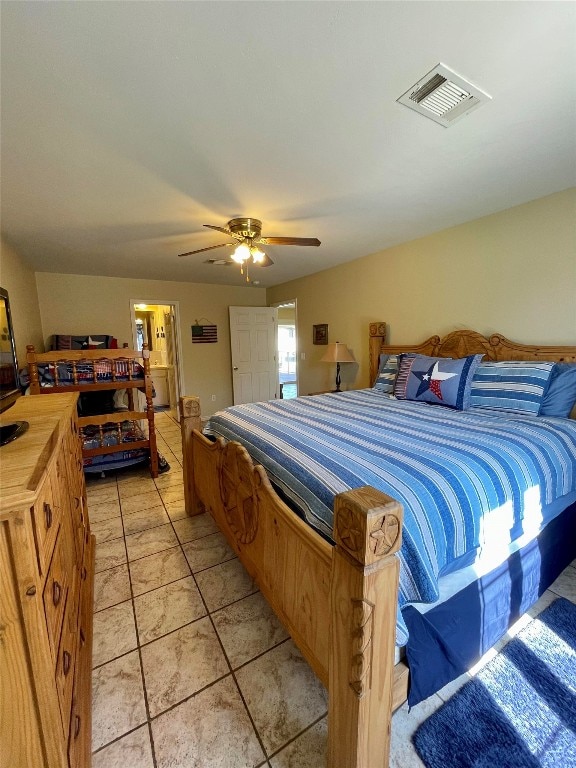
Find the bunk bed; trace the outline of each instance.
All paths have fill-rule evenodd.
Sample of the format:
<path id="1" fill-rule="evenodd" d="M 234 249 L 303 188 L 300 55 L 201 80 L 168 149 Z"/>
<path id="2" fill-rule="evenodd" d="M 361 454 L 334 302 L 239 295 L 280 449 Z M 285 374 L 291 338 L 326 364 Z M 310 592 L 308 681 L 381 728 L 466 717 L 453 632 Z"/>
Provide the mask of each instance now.
<path id="1" fill-rule="evenodd" d="M 157 452 L 153 400 L 153 389 L 147 343 L 141 351 L 126 349 L 104 349 L 58 350 L 42 353 L 36 352 L 33 346 L 27 346 L 27 359 L 30 394 L 45 394 L 75 391 L 82 395 L 123 393 L 127 394 L 127 407 L 114 412 L 96 414 L 79 412 L 79 425 L 81 434 L 84 471 L 99 473 L 149 461 L 151 475 L 155 478 L 165 463 Z M 144 400 L 144 407 L 138 405 L 139 398 Z M 143 398 L 137 397 L 141 391 Z"/>
<path id="2" fill-rule="evenodd" d="M 368 453 L 360 455 L 360 463 L 370 464 L 372 445 L 363 429 L 372 416 L 356 416 L 351 403 L 378 399 L 378 393 L 365 390 L 234 407 L 212 417 L 207 427 L 216 440 L 203 435 L 198 397 L 181 398 L 181 413 L 186 507 L 189 516 L 209 511 L 329 692 L 328 768 L 384 768 L 388 765 L 391 713 L 409 697 L 420 672 L 442 664 L 443 645 L 450 645 L 434 612 L 447 613 L 449 627 L 459 626 L 481 653 L 485 629 L 502 632 L 549 585 L 576 555 L 576 421 L 566 418 L 472 413 L 441 408 L 459 428 L 471 451 L 484 440 L 484 430 L 503 447 L 504 432 L 519 429 L 522 458 L 541 429 L 562 454 L 562 469 L 552 471 L 562 485 L 556 516 L 539 531 L 513 542 L 500 563 L 424 613 L 419 632 L 417 620 L 408 621 L 407 614 L 416 608 L 410 603 L 403 618 L 419 649 L 406 646 L 408 663 L 397 660 L 399 601 L 406 581 L 406 549 L 414 544 L 413 507 L 374 486 L 376 482 L 359 486 L 347 480 L 348 465 L 336 471 L 328 433 L 352 442 L 364 439 Z M 576 347 L 541 347 L 514 343 L 497 333 L 488 338 L 472 331 L 457 331 L 443 338 L 435 335 L 422 344 L 403 346 L 385 345 L 385 323 L 372 323 L 369 338 L 371 382 L 379 378 L 379 359 L 406 353 L 451 359 L 480 355 L 487 361 L 542 361 L 576 363 Z M 306 503 L 294 506 L 298 497 L 305 502 L 323 474 L 345 487 L 332 495 L 334 512 L 329 534 L 304 519 Z M 381 410 L 420 408 L 409 429 L 411 436 L 436 437 L 434 422 L 438 409 L 425 403 L 404 404 L 380 394 Z M 310 441 L 318 452 L 311 460 L 285 441 L 292 428 L 303 434 L 316 427 L 314 409 L 326 417 L 331 410 L 341 414 L 341 428 L 323 420 L 321 432 L 313 432 Z M 412 485 L 399 463 L 390 474 L 392 479 L 404 477 L 404 499 L 411 494 L 417 502 L 432 488 L 436 474 L 443 483 L 442 458 L 422 473 L 421 483 Z M 532 499 L 551 457 L 538 449 L 531 459 L 532 474 L 539 479 L 524 498 Z M 474 604 L 482 616 L 494 619 L 489 627 L 466 612 Z M 507 514 L 506 501 L 492 509 L 497 523 Z M 221 437 L 231 429 L 246 433 L 242 440 Z M 285 483 L 285 470 L 297 477 L 291 493 Z M 431 550 L 441 546 L 431 529 L 427 540 Z M 266 449 L 259 444 L 259 435 L 270 427 Z M 452 677 L 464 671 L 453 664 L 459 649 L 450 660 Z M 451 451 L 457 464 L 465 452 L 459 446 Z M 490 482 L 476 484 L 479 498 Z M 467 561 L 457 576 L 476 566 Z M 495 618 L 489 613 L 492 605 L 498 603 Z M 399 436 L 394 446 L 402 446 L 402 424 Z M 276 423 L 269 413 L 275 411 L 281 416 Z M 251 432 L 243 429 L 252 420 Z M 317 449 L 322 442 L 329 451 Z"/>

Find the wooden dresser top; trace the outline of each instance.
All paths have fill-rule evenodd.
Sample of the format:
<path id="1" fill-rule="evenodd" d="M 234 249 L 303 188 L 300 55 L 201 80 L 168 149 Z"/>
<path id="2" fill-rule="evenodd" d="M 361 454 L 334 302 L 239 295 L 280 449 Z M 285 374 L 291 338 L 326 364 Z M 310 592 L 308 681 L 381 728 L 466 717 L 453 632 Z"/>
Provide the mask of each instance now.
<path id="1" fill-rule="evenodd" d="M 29 421 L 29 430 L 12 442 L 0 447 L 0 513 L 4 513 L 21 506 L 33 503 L 56 447 L 64 434 L 69 430 L 70 418 L 76 409 L 77 393 L 53 394 L 45 395 L 34 395 L 22 397 L 9 409 L 0 416 L 0 424 L 9 424 L 15 421 Z"/>

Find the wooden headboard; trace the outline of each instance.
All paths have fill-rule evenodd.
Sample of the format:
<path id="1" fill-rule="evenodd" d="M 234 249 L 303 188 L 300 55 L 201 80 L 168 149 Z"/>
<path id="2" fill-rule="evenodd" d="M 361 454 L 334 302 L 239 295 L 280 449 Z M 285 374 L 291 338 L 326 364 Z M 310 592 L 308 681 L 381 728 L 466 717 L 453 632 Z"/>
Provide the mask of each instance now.
<path id="1" fill-rule="evenodd" d="M 484 354 L 486 360 L 535 360 L 561 362 L 576 362 L 576 346 L 549 346 L 527 345 L 514 342 L 499 334 L 494 334 L 487 338 L 477 332 L 469 330 L 457 330 L 442 338 L 436 335 L 417 345 L 385 345 L 387 323 L 375 322 L 369 325 L 370 363 L 370 380 L 372 384 L 376 379 L 378 371 L 380 354 L 395 354 L 403 352 L 415 352 L 431 356 L 458 358 L 473 354 Z"/>

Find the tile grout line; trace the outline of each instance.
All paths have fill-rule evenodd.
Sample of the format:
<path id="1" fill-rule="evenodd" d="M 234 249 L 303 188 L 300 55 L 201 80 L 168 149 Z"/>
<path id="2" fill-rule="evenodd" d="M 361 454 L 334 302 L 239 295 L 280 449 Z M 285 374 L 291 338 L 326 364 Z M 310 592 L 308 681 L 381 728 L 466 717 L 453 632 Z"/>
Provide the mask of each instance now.
<path id="1" fill-rule="evenodd" d="M 255 764 L 258 766 L 266 765 L 268 759 L 268 755 L 257 728 L 243 695 L 220 637 L 201 589 L 191 568 L 190 568 L 194 582 L 207 613 L 213 631 L 221 650 L 228 668 L 244 707 L 265 759 L 263 764 L 262 762 Z M 181 542 L 182 553 L 188 562 Z M 171 521 L 176 537 L 179 538 L 173 525 L 173 521 Z M 213 681 L 207 688 L 213 686 L 217 681 Z M 199 693 L 197 692 L 188 698 L 191 698 Z M 204 514 L 209 514 L 205 511 Z"/>
<path id="2" fill-rule="evenodd" d="M 152 755 L 154 768 L 157 768 L 154 747 L 151 730 L 149 712 L 142 659 L 139 644 L 139 640 L 138 627 L 136 619 L 133 590 L 131 578 L 123 519 L 121 508 L 122 502 L 120 496 L 120 490 L 117 474 L 114 479 L 120 510 L 120 517 L 122 521 L 124 547 L 126 556 L 126 564 L 129 580 L 131 597 L 129 599 L 131 603 L 137 647 L 117 657 L 108 660 L 100 665 L 92 666 L 91 673 L 93 676 L 95 670 L 100 668 L 106 664 L 117 659 L 134 652 L 134 650 L 138 650 L 144 700 L 147 718 L 148 733 Z M 142 727 L 145 723 L 142 723 L 122 734 L 108 743 L 103 745 L 93 752 L 91 743 L 91 750 L 91 754 L 96 754 Z M 113 607 L 127 601 L 127 599 L 108 607 Z M 99 611 L 92 611 L 95 614 L 107 609 L 104 608 Z M 103 569 L 101 572 L 112 569 Z M 119 566 L 111 566 L 113 568 Z"/>
<path id="3" fill-rule="evenodd" d="M 178 547 L 182 547 L 186 544 L 192 543 L 194 541 L 198 541 L 209 536 L 210 536 L 220 532 L 218 531 L 213 532 L 182 542 L 178 539 L 178 534 L 174 528 L 174 532 L 176 536 L 178 543 L 170 547 L 167 547 L 164 549 L 156 551 L 138 558 L 133 558 L 132 560 L 128 560 L 124 563 L 120 563 L 101 570 L 95 573 L 104 573 L 105 571 L 112 570 L 119 567 L 123 565 L 127 565 L 132 562 L 137 562 L 151 556 L 167 551 L 171 549 L 175 549 Z M 239 559 L 235 553 L 234 557 L 230 558 L 219 563 L 207 566 L 196 571 L 196 573 L 204 572 L 220 565 L 225 562 L 229 562 L 234 559 Z M 109 541 L 117 541 L 124 537 L 118 537 L 118 538 L 106 541 L 101 543 L 109 543 Z M 153 526 L 153 528 L 143 530 L 152 530 L 162 526 Z M 167 525 L 170 523 L 164 523 L 161 525 Z M 128 534 L 131 535 L 137 535 L 135 534 Z M 178 523 L 178 520 L 174 521 Z M 178 518 L 181 519 L 186 519 L 184 518 Z M 145 531 L 141 531 L 140 533 Z M 186 557 L 185 552 L 184 555 Z"/>
<path id="4" fill-rule="evenodd" d="M 155 747 L 152 732 L 150 711 L 148 701 L 148 695 L 142 657 L 141 646 L 135 608 L 135 599 L 130 568 L 130 561 L 128 558 L 128 552 L 124 527 L 124 516 L 122 513 L 122 500 L 120 496 L 120 487 L 116 476 L 116 488 L 121 512 L 120 516 L 122 523 L 124 545 L 126 556 L 126 566 L 128 575 L 131 597 L 130 597 L 137 647 L 126 653 L 131 653 L 136 649 L 138 652 L 146 715 L 146 723 L 148 730 L 148 735 L 150 744 L 153 763 L 153 767 L 157 768 L 157 764 L 155 752 Z M 115 739 L 99 748 L 98 752 L 123 738 L 145 724 L 140 724 L 135 728 L 123 734 Z M 159 492 L 161 502 L 167 514 L 168 514 L 162 498 Z M 99 668 L 104 665 L 100 665 L 99 667 L 93 668 L 91 674 L 93 674 L 95 668 Z M 178 537 L 176 532 L 172 525 L 172 527 L 178 541 Z M 128 601 L 119 601 L 123 603 Z M 181 553 L 186 557 L 184 552 Z M 116 605 L 121 604 L 116 602 Z M 170 524 L 172 523 L 170 518 Z M 104 571 L 109 569 L 104 569 Z"/>
<path id="5" fill-rule="evenodd" d="M 156 638 L 147 643 L 141 644 L 139 635 L 135 609 L 135 597 L 131 578 L 130 563 L 142 559 L 148 555 L 143 556 L 143 558 L 137 558 L 132 561 L 128 560 L 128 551 L 126 541 L 126 534 L 124 530 L 124 516 L 121 511 L 124 544 L 126 555 L 126 564 L 129 578 L 133 618 L 136 635 L 137 648 L 139 655 L 140 667 L 142 679 L 148 729 L 154 765 L 154 768 L 157 768 L 154 743 L 151 726 L 152 720 L 168 712 L 197 695 L 203 691 L 211 687 L 221 680 L 230 675 L 236 687 L 261 749 L 264 756 L 264 761 L 256 764 L 256 768 L 264 768 L 264 766 L 270 767 L 269 756 L 265 748 L 255 723 L 246 702 L 235 675 L 235 671 L 227 655 L 213 620 L 212 614 L 246 598 L 251 595 L 244 596 L 225 605 L 217 607 L 212 613 L 208 607 L 194 573 L 189 563 L 184 550 L 184 545 L 193 541 L 197 541 L 213 534 L 207 534 L 185 542 L 181 542 L 174 526 L 175 521 L 170 518 L 166 505 L 162 497 L 158 488 L 156 488 L 160 495 L 161 503 L 168 515 L 170 524 L 178 542 L 177 546 L 166 548 L 169 549 L 175 549 L 179 547 L 184 557 L 197 590 L 206 611 L 206 615 L 190 622 L 182 626 L 187 626 L 203 618 L 208 618 L 225 660 L 228 667 L 229 672 L 181 701 L 177 702 L 171 707 L 159 713 L 152 718 L 150 712 L 148 701 L 148 696 L 143 666 L 141 648 L 161 638 Z M 262 652 L 252 659 L 248 660 L 238 667 L 238 670 L 273 649 L 286 642 L 290 638 L 286 638 L 278 643 Z M 123 734 L 97 750 L 98 752 L 116 741 L 118 741 L 144 725 L 140 724 L 133 729 Z M 223 564 L 218 563 L 195 572 L 200 573 Z M 164 637 L 177 631 L 183 627 L 179 627 L 159 637 Z M 173 583 L 186 578 L 190 578 L 190 575 L 179 578 L 167 583 Z M 121 508 L 122 502 L 120 495 L 120 490 L 117 483 L 117 490 Z M 233 559 L 238 559 L 234 552 L 234 558 L 228 559 L 222 562 L 229 562 Z M 133 650 L 115 658 L 119 658 L 133 652 Z M 152 530 L 156 527 L 161 526 L 154 526 L 146 530 Z M 114 566 L 110 569 L 103 569 L 103 572 L 118 566 Z M 143 594 L 148 594 L 153 590 L 149 590 Z M 182 518 L 177 519 L 187 519 L 188 515 Z M 101 668 L 103 664 L 93 669 Z M 128 601 L 124 600 L 115 605 Z M 254 590 L 256 591 L 249 594 L 254 594 L 259 590 Z M 284 745 L 280 748 L 282 749 L 287 745 Z M 308 727 L 313 727 L 314 723 Z M 159 550 L 163 552 L 168 550 Z M 159 554 L 155 552 L 150 554 Z M 167 585 L 161 585 L 159 588 Z M 116 540 L 112 538 L 110 541 Z M 106 662 L 113 661 L 113 659 Z"/>
<path id="6" fill-rule="evenodd" d="M 192 573 L 194 580 L 203 603 L 207 611 L 207 615 L 220 648 L 223 655 L 233 681 L 241 700 L 265 759 L 265 763 L 257 763 L 257 765 L 265 765 L 268 760 L 268 754 L 246 701 L 238 682 L 231 663 L 229 659 L 210 612 L 194 573 Z M 204 514 L 208 514 L 206 511 Z"/>
<path id="7" fill-rule="evenodd" d="M 315 726 L 321 721 L 328 716 L 328 710 L 327 710 L 309 725 L 297 734 L 273 753 L 271 753 L 268 759 L 271 760 L 274 758 L 287 747 L 295 742 L 299 738 L 304 734 L 310 730 Z"/>
<path id="8" fill-rule="evenodd" d="M 150 713 L 144 668 L 137 621 L 134 597 L 134 593 L 128 556 L 128 549 L 126 541 L 126 535 L 124 531 L 124 542 L 126 553 L 127 567 L 131 599 L 131 603 L 139 661 L 146 718 L 146 722 L 153 764 L 153 768 L 157 768 L 157 764 L 155 752 L 155 746 L 153 741 L 150 717 Z M 124 517 L 122 514 L 122 502 L 120 499 L 120 504 L 123 532 L 124 530 Z"/>
<path id="9" fill-rule="evenodd" d="M 157 768 L 155 756 L 154 747 L 151 736 L 151 731 L 149 721 L 149 709 L 147 699 L 147 693 L 145 685 L 141 651 L 140 652 L 138 631 L 135 611 L 133 590 L 132 586 L 128 561 L 128 554 L 126 542 L 126 536 L 124 530 L 124 524 L 122 511 L 120 516 L 123 533 L 122 537 L 126 556 L 126 568 L 129 582 L 130 592 L 130 600 L 134 625 L 134 629 L 136 642 L 136 649 L 131 650 L 117 658 L 121 658 L 124 656 L 134 652 L 134 650 L 138 651 L 140 671 L 146 716 L 146 723 L 148 727 L 148 733 L 152 754 L 153 764 L 154 768 Z M 102 746 L 98 751 L 107 747 L 123 738 L 130 733 L 145 724 L 141 723 L 133 729 L 120 735 L 115 739 Z M 116 479 L 116 486 L 120 508 L 120 512 L 122 509 L 122 501 L 120 497 L 120 490 L 117 476 Z M 92 668 L 92 675 L 95 669 L 101 668 L 105 664 Z M 128 602 L 126 599 L 120 603 Z M 95 614 L 102 611 L 94 611 Z"/>
<path id="10" fill-rule="evenodd" d="M 147 718 L 148 733 L 152 755 L 153 764 L 154 768 L 157 768 L 157 764 L 155 746 L 152 730 L 152 726 L 148 699 L 148 695 L 141 648 L 135 605 L 135 600 L 130 567 L 128 559 L 128 551 L 125 539 L 126 550 L 126 554 L 128 565 L 128 572 L 130 584 L 130 588 L 132 599 L 132 606 L 133 610 L 137 644 L 140 662 L 143 688 Z M 161 501 L 166 513 L 168 514 L 162 496 L 158 490 Z M 177 535 L 173 527 L 173 530 L 177 539 Z M 122 514 L 122 506 L 121 511 Z"/>
<path id="11" fill-rule="evenodd" d="M 262 652 L 253 658 L 248 660 L 234 669 L 229 659 L 211 615 L 251 595 L 243 597 L 224 606 L 221 606 L 212 612 L 209 610 L 195 576 L 195 572 L 191 572 L 196 584 L 199 593 L 208 613 L 207 613 L 220 646 L 230 670 L 230 674 L 235 684 L 245 708 L 259 743 L 265 756 L 265 761 L 261 763 L 257 764 L 256 768 L 271 767 L 271 759 L 277 755 L 284 749 L 309 730 L 327 716 L 327 711 L 308 726 L 283 745 L 276 751 L 269 754 L 265 747 L 247 704 L 239 684 L 237 680 L 235 672 L 245 667 L 252 662 L 263 656 L 270 651 L 289 641 L 290 636 Z M 180 543 L 184 556 L 186 557 L 182 544 Z M 252 595 L 260 590 L 256 590 Z M 197 694 L 192 694 L 190 698 Z"/>

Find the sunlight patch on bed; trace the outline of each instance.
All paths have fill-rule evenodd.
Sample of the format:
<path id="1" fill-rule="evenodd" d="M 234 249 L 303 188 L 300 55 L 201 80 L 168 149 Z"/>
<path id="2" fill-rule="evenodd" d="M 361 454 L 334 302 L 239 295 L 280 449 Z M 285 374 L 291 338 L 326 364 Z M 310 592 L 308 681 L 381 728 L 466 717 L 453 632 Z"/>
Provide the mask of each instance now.
<path id="1" fill-rule="evenodd" d="M 525 536 L 534 537 L 539 533 L 542 527 L 543 521 L 541 491 L 539 485 L 535 485 L 525 491 L 524 496 L 524 519 L 523 530 Z"/>
<path id="2" fill-rule="evenodd" d="M 514 525 L 514 515 L 512 501 L 507 501 L 502 505 L 484 514 L 480 521 L 480 534 L 479 539 L 481 547 L 478 565 L 478 575 L 488 572 L 505 560 L 509 554 L 509 547 L 511 540 L 510 533 Z"/>

